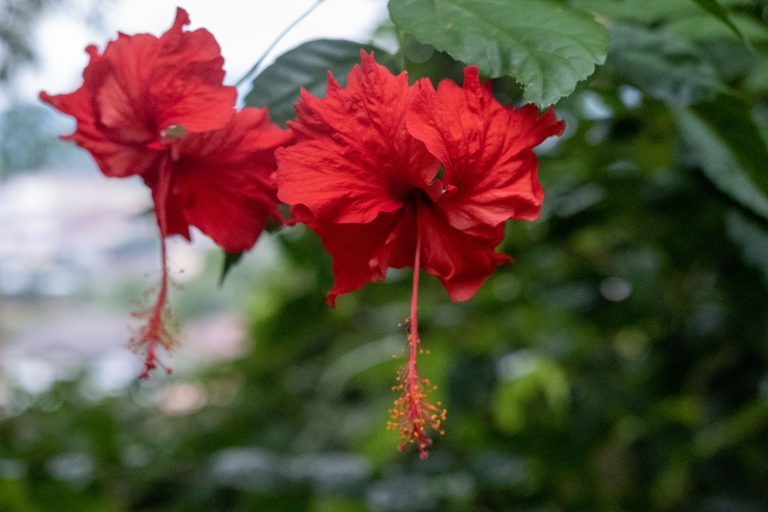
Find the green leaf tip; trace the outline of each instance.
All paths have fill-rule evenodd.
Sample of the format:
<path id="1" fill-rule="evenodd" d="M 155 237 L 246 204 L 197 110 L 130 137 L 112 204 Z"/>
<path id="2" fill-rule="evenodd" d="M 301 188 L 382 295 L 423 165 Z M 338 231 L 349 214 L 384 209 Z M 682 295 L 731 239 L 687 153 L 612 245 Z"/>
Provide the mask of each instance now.
<path id="1" fill-rule="evenodd" d="M 220 288 L 223 287 L 226 278 L 228 274 L 235 265 L 243 258 L 244 252 L 237 252 L 231 253 L 223 251 L 224 256 L 221 273 L 219 279 L 218 285 Z"/>

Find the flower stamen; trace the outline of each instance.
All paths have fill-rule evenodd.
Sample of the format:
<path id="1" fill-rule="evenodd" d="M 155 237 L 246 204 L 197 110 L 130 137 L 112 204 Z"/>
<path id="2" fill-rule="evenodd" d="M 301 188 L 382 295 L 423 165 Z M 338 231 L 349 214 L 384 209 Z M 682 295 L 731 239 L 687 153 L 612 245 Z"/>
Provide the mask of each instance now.
<path id="1" fill-rule="evenodd" d="M 165 365 L 158 359 L 157 352 L 159 347 L 169 350 L 178 345 L 178 341 L 168 330 L 166 326 L 170 316 L 170 310 L 167 304 L 169 277 L 168 269 L 166 239 L 167 235 L 167 221 L 165 207 L 170 187 L 171 170 L 166 159 L 160 167 L 158 181 L 157 196 L 155 200 L 155 212 L 160 233 L 162 269 L 161 280 L 154 305 L 149 310 L 132 313 L 135 318 L 147 318 L 146 322 L 134 335 L 129 342 L 130 348 L 137 352 L 141 350 L 146 350 L 143 372 L 139 375 L 139 379 L 147 379 L 152 371 L 159 366 L 167 373 L 171 373 L 171 369 Z"/>
<path id="2" fill-rule="evenodd" d="M 404 451 L 409 444 L 415 444 L 418 448 L 421 459 L 428 458 L 427 448 L 434 443 L 428 434 L 430 428 L 442 436 L 444 432 L 440 428 L 448 412 L 442 407 L 440 402 L 432 403 L 428 400 L 428 394 L 435 391 L 436 387 L 430 383 L 429 379 L 422 377 L 418 371 L 417 358 L 421 350 L 418 329 L 418 297 L 421 244 L 421 232 L 417 227 L 417 237 L 414 261 L 413 283 L 410 318 L 406 320 L 406 331 L 409 344 L 409 357 L 407 362 L 398 373 L 398 384 L 391 389 L 402 393 L 395 401 L 391 410 L 391 418 L 387 425 L 387 429 L 399 431 L 400 441 L 399 450 Z"/>

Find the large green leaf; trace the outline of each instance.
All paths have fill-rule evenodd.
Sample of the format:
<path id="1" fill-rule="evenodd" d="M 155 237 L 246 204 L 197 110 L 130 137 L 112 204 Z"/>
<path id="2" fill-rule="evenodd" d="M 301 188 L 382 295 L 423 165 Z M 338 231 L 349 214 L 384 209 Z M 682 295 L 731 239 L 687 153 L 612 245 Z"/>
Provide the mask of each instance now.
<path id="1" fill-rule="evenodd" d="M 655 97 L 676 105 L 684 105 L 710 98 L 725 87 L 721 84 L 716 69 L 703 52 L 686 41 L 663 32 L 655 31 L 638 26 L 615 24 L 612 33 L 611 63 L 633 83 Z"/>
<path id="2" fill-rule="evenodd" d="M 395 59 L 384 51 L 371 46 L 345 40 L 320 39 L 305 43 L 285 53 L 276 59 L 274 63 L 267 67 L 253 80 L 251 90 L 244 100 L 247 106 L 269 107 L 272 120 L 281 124 L 294 117 L 293 105 L 299 99 L 300 89 L 304 88 L 315 96 L 324 97 L 329 70 L 340 84 L 344 84 L 351 68 L 360 61 L 360 50 L 375 51 L 377 61 L 395 71 L 398 70 Z"/>
<path id="3" fill-rule="evenodd" d="M 571 93 L 578 82 L 592 74 L 596 65 L 604 62 L 608 46 L 608 33 L 604 26 L 595 21 L 589 14 L 552 0 L 389 0 L 390 17 L 399 29 L 465 63 L 478 66 L 482 75 L 491 78 L 513 76 L 523 87 L 525 100 L 542 106 L 546 106 Z"/>
<path id="4" fill-rule="evenodd" d="M 687 109 L 672 109 L 684 137 L 695 152 L 698 161 L 705 173 L 716 186 L 735 200 L 759 215 L 768 218 L 768 149 L 760 134 L 760 130 L 752 118 L 749 106 L 737 99 L 729 97 L 719 97 L 716 101 L 703 103 Z"/>

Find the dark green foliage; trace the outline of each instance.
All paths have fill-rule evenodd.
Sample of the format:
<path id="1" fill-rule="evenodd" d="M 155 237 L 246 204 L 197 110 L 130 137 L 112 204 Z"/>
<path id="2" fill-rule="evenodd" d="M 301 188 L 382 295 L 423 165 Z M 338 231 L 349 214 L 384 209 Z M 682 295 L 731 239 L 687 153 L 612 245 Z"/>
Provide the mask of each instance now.
<path id="1" fill-rule="evenodd" d="M 686 40 L 667 33 L 638 26 L 617 24 L 613 29 L 612 45 L 613 65 L 632 82 L 638 84 L 657 98 L 679 105 L 686 105 L 711 98 L 724 89 L 714 65 L 705 54 L 707 53 Z"/>
<path id="2" fill-rule="evenodd" d="M 743 41 L 745 41 L 744 37 L 741 31 L 733 22 L 727 9 L 716 0 L 693 0 L 696 4 L 726 25 L 736 35 Z"/>

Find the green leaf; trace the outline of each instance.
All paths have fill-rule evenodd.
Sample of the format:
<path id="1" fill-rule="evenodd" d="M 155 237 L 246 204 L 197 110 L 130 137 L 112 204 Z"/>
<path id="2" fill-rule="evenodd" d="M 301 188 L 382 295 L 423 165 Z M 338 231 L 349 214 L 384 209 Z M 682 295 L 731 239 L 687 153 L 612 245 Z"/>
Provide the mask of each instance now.
<path id="1" fill-rule="evenodd" d="M 698 160 L 708 178 L 722 191 L 758 215 L 768 218 L 768 149 L 760 134 L 760 130 L 752 118 L 749 106 L 736 98 L 728 97 L 720 97 L 715 101 L 701 104 L 688 109 L 672 109 L 684 138 L 695 151 Z"/>
<path id="2" fill-rule="evenodd" d="M 589 14 L 552 0 L 389 0 L 390 17 L 399 29 L 465 63 L 478 66 L 482 75 L 489 78 L 512 76 L 520 83 L 524 91 L 523 99 L 544 107 L 571 93 L 578 82 L 593 74 L 596 65 L 604 62 L 608 47 L 608 33 L 604 26 L 595 21 Z"/>
<path id="3" fill-rule="evenodd" d="M 611 63 L 632 82 L 656 98 L 678 105 L 685 105 L 714 97 L 717 92 L 724 89 L 714 66 L 700 50 L 686 41 L 662 32 L 653 31 L 639 26 L 616 24 L 613 30 L 612 36 Z"/>
<path id="4" fill-rule="evenodd" d="M 279 57 L 253 80 L 251 90 L 245 99 L 246 106 L 269 107 L 272 120 L 283 125 L 295 115 L 293 105 L 299 100 L 301 87 L 317 97 L 324 96 L 327 83 L 327 73 L 330 71 L 339 83 L 343 85 L 351 68 L 360 61 L 360 49 L 368 52 L 375 51 L 376 60 L 395 72 L 399 71 L 394 57 L 375 47 L 344 40 L 321 39 L 305 43 L 285 53 Z"/>
<path id="5" fill-rule="evenodd" d="M 231 269 L 243 258 L 244 252 L 239 252 L 231 253 L 223 251 L 224 257 L 221 274 L 219 280 L 219 287 L 222 287 L 227 276 Z"/>
<path id="6" fill-rule="evenodd" d="M 741 31 L 733 22 L 730 17 L 728 10 L 721 5 L 717 0 L 692 0 L 704 10 L 719 20 L 729 28 L 740 40 L 746 44 L 748 43 Z"/>

